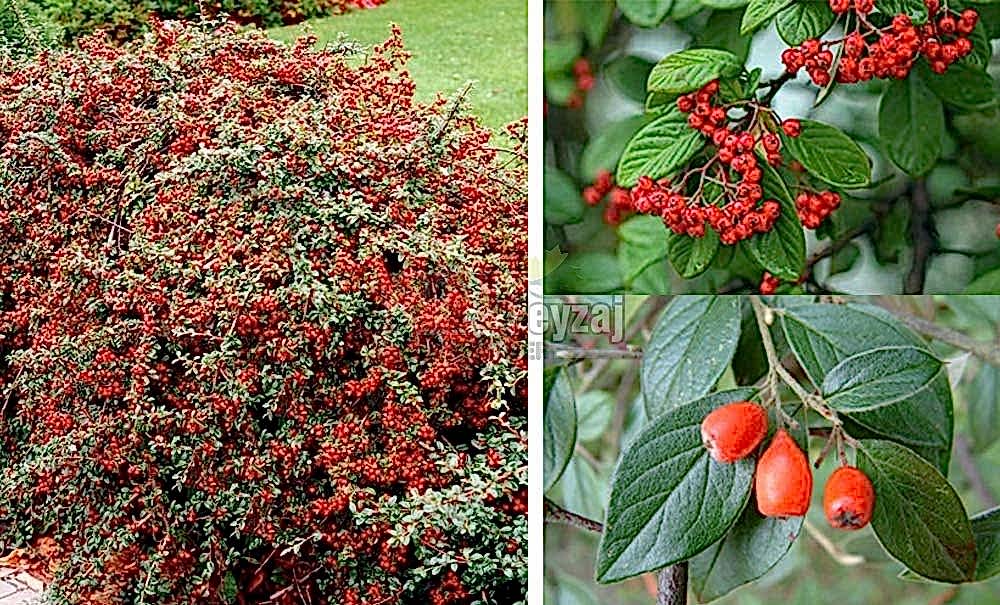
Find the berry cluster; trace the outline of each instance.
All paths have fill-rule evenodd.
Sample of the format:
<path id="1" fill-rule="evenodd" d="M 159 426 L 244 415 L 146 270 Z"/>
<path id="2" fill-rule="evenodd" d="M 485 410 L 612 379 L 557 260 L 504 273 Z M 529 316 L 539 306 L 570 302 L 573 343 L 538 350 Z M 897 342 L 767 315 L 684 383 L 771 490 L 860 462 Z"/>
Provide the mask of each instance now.
<path id="1" fill-rule="evenodd" d="M 804 516 L 809 509 L 813 484 L 812 472 L 806 455 L 784 428 L 779 428 L 770 442 L 758 459 L 754 480 L 754 491 L 759 513 L 769 517 L 781 517 Z M 711 457 L 718 462 L 726 464 L 735 462 L 754 454 L 768 434 L 768 412 L 756 403 L 741 401 L 727 404 L 715 409 L 704 418 L 701 425 L 702 440 Z M 861 470 L 845 464 L 832 473 L 825 486 L 823 499 L 825 516 L 832 527 L 853 530 L 864 528 L 871 519 L 875 503 L 875 493 L 871 482 Z"/>
<path id="2" fill-rule="evenodd" d="M 501 158 L 489 131 L 445 102 L 418 103 L 399 29 L 362 62 L 304 39 L 292 47 L 230 24 L 213 27 L 153 22 L 151 35 L 123 48 L 93 40 L 31 60 L 0 63 L 0 399 L 0 545 L 29 548 L 51 539 L 59 549 L 49 562 L 57 577 L 46 600 L 56 605 L 142 602 L 164 605 L 242 603 L 441 603 L 467 605 L 474 597 L 497 603 L 523 594 L 526 581 L 526 328 L 525 324 L 527 203 L 524 163 Z M 524 122 L 509 128 L 516 158 L 524 154 Z"/>
<path id="3" fill-rule="evenodd" d="M 770 165 L 777 166 L 782 163 L 781 140 L 775 133 L 764 130 L 755 136 L 756 124 L 742 125 L 738 122 L 732 124 L 725 108 L 712 102 L 719 89 L 718 81 L 712 81 L 696 92 L 680 96 L 677 100 L 677 109 L 688 115 L 687 124 L 711 140 L 715 153 L 702 167 L 687 171 L 676 183 L 666 179 L 655 181 L 648 177 L 641 177 L 631 193 L 631 207 L 638 212 L 659 215 L 673 232 L 694 237 L 704 237 L 707 224 L 718 233 L 721 241 L 728 245 L 771 230 L 780 213 L 780 204 L 774 200 L 765 200 L 761 183 L 763 174 L 756 152 L 762 153 Z M 705 190 L 705 179 L 714 168 L 714 182 L 722 192 L 712 200 Z M 781 125 L 788 136 L 797 136 L 801 127 L 796 120 L 787 120 Z M 689 180 L 696 175 L 700 179 L 693 193 L 688 190 Z"/>
<path id="4" fill-rule="evenodd" d="M 569 109 L 578 109 L 583 106 L 586 95 L 593 87 L 596 81 L 590 62 L 584 57 L 580 57 L 575 61 L 572 69 L 575 82 L 576 88 L 569 96 L 566 104 Z"/>
<path id="5" fill-rule="evenodd" d="M 875 77 L 905 79 L 918 58 L 924 55 L 935 73 L 944 73 L 949 65 L 973 51 L 970 36 L 978 20 L 978 12 L 968 8 L 959 14 L 946 9 L 942 11 L 938 0 L 924 0 L 928 13 L 928 22 L 922 25 L 915 25 L 907 14 L 896 14 L 888 27 L 878 28 L 872 25 L 863 17 L 874 9 L 873 0 L 830 0 L 830 7 L 836 13 L 841 14 L 853 9 L 859 16 L 857 29 L 840 40 L 822 41 L 815 39 L 806 40 L 798 47 L 785 50 L 781 57 L 788 73 L 795 73 L 804 67 L 814 83 L 822 87 L 830 83 L 831 73 L 835 71 L 837 82 L 852 83 L 870 80 Z M 833 69 L 834 53 L 829 49 L 838 43 L 843 45 L 838 65 Z"/>
<path id="6" fill-rule="evenodd" d="M 620 223 L 625 213 L 634 210 L 629 190 L 615 185 L 613 176 L 608 170 L 601 170 L 592 184 L 583 190 L 583 198 L 588 205 L 595 206 L 607 197 L 609 201 L 603 213 L 604 221 L 608 224 L 614 226 Z"/>
<path id="7" fill-rule="evenodd" d="M 815 192 L 807 191 L 801 191 L 795 199 L 797 213 L 802 223 L 806 228 L 815 229 L 835 210 L 840 206 L 841 197 L 838 193 L 830 191 Z"/>

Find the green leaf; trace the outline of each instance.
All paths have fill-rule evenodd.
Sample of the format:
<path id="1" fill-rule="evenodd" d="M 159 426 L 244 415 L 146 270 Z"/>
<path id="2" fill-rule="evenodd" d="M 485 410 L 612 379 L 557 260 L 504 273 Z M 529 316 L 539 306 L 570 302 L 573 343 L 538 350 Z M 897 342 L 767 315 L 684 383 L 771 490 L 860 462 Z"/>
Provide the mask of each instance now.
<path id="1" fill-rule="evenodd" d="M 740 28 L 740 35 L 748 35 L 755 31 L 767 23 L 779 12 L 790 5 L 793 0 L 750 0 L 745 11 Z"/>
<path id="2" fill-rule="evenodd" d="M 676 170 L 686 164 L 705 144 L 701 134 L 687 125 L 686 116 L 675 107 L 671 106 L 667 111 L 639 130 L 626 146 L 618 165 L 616 181 L 621 187 L 634 187 L 641 175 L 656 179 L 671 176 Z"/>
<path id="3" fill-rule="evenodd" d="M 576 431 L 577 427 L 576 410 L 572 385 L 567 369 L 559 368 L 548 368 L 544 373 L 543 450 L 543 472 L 544 482 L 543 491 L 548 491 L 559 479 L 572 456 L 576 441 Z"/>
<path id="4" fill-rule="evenodd" d="M 792 282 L 797 281 L 805 265 L 806 248 L 804 232 L 791 195 L 781 175 L 765 162 L 761 162 L 763 176 L 761 184 L 764 191 L 765 199 L 776 199 L 781 206 L 781 213 L 772 230 L 766 233 L 756 235 L 744 242 L 744 248 L 750 257 L 760 266 L 781 280 Z"/>
<path id="5" fill-rule="evenodd" d="M 581 28 L 588 43 L 593 48 L 600 48 L 611 24 L 615 8 L 614 0 L 597 0 L 599 1 L 576 2 L 577 14 L 581 24 Z"/>
<path id="6" fill-rule="evenodd" d="M 616 582 L 690 558 L 721 538 L 733 524 L 747 503 L 756 462 L 750 457 L 731 464 L 722 464 L 711 459 L 701 441 L 700 424 L 706 414 L 721 405 L 750 398 L 755 390 L 744 388 L 716 393 L 678 407 L 649 423 L 624 451 L 612 480 L 607 519 L 599 548 L 596 569 L 597 580 L 602 583 Z"/>
<path id="7" fill-rule="evenodd" d="M 544 45 L 543 54 L 543 69 L 546 73 L 555 72 L 561 72 L 570 70 L 576 60 L 581 54 L 583 46 L 582 40 L 577 36 L 573 36 L 547 40 Z"/>
<path id="8" fill-rule="evenodd" d="M 798 46 L 808 39 L 819 38 L 828 31 L 835 21 L 835 14 L 830 10 L 828 1 L 798 1 L 779 13 L 776 18 L 777 31 L 782 39 L 790 46 Z"/>
<path id="9" fill-rule="evenodd" d="M 1000 369 L 988 364 L 983 363 L 966 391 L 966 398 L 968 402 L 968 423 L 969 432 L 976 449 L 983 450 L 992 445 L 1000 436 Z"/>
<path id="10" fill-rule="evenodd" d="M 543 214 L 546 222 L 557 225 L 579 223 L 583 219 L 585 204 L 575 182 L 570 176 L 553 166 L 547 166 L 544 173 L 543 208 Z"/>
<path id="11" fill-rule="evenodd" d="M 751 499 L 740 517 L 723 540 L 691 559 L 689 565 L 692 590 L 699 602 L 708 602 L 724 596 L 736 588 L 761 577 L 768 571 L 787 553 L 801 529 L 805 517 L 778 518 L 761 516 Z"/>
<path id="12" fill-rule="evenodd" d="M 700 0 L 701 5 L 715 9 L 722 9 L 722 10 L 739 8 L 747 5 L 750 0 Z"/>
<path id="13" fill-rule="evenodd" d="M 697 35 L 693 46 L 703 48 L 714 48 L 728 51 L 732 53 L 741 61 L 745 62 L 748 55 L 752 37 L 739 35 L 739 25 L 743 15 L 742 10 L 713 10 L 703 29 Z"/>
<path id="14" fill-rule="evenodd" d="M 915 24 L 924 24 L 927 19 L 927 10 L 926 6 L 922 0 L 876 0 L 875 5 L 880 12 L 891 17 L 898 14 L 907 14 Z"/>
<path id="15" fill-rule="evenodd" d="M 719 78 L 736 76 L 742 68 L 742 64 L 736 56 L 726 50 L 703 48 L 699 49 L 690 49 L 669 55 L 659 62 L 651 71 L 647 85 L 649 92 L 684 93 L 698 89 L 711 81 Z"/>
<path id="16" fill-rule="evenodd" d="M 890 346 L 870 350 L 848 357 L 829 370 L 822 384 L 822 392 L 831 407 L 844 411 L 862 411 L 876 409 L 909 399 L 930 386 L 944 368 L 942 362 L 926 349 L 910 346 Z"/>
<path id="17" fill-rule="evenodd" d="M 618 6 L 627 19 L 637 26 L 644 27 L 656 27 L 662 22 L 670 11 L 673 0 L 617 0 Z"/>
<path id="18" fill-rule="evenodd" d="M 646 98 L 646 83 L 654 64 L 640 57 L 632 55 L 626 55 L 615 59 L 605 65 L 603 70 L 606 78 L 615 88 L 625 96 L 640 103 L 644 102 Z"/>
<path id="19" fill-rule="evenodd" d="M 576 398 L 577 418 L 577 441 L 582 442 L 590 442 L 601 438 L 609 426 L 614 410 L 614 398 L 609 392 L 601 390 L 591 390 L 580 395 Z"/>
<path id="20" fill-rule="evenodd" d="M 968 285 L 964 291 L 965 294 L 990 294 L 1000 292 L 1000 269 L 995 269 L 979 276 Z"/>
<path id="21" fill-rule="evenodd" d="M 786 341 L 814 385 L 822 385 L 827 372 L 848 357 L 877 347 L 898 345 L 925 346 L 920 338 L 883 309 L 868 305 L 849 304 L 845 305 L 802 303 L 800 298 L 781 298 L 784 306 L 778 313 Z M 844 414 L 849 420 L 882 437 L 903 443 L 923 454 L 943 472 L 947 473 L 953 430 L 953 417 L 951 391 L 947 376 L 942 372 L 931 388 L 919 393 L 909 400 L 874 410 Z"/>
<path id="22" fill-rule="evenodd" d="M 877 496 L 871 526 L 885 550 L 910 569 L 928 579 L 956 583 L 973 580 L 976 567 L 976 544 L 966 512 L 956 492 L 941 473 L 906 447 L 890 441 L 863 440 L 858 451 L 858 466 L 872 481 Z"/>
<path id="23" fill-rule="evenodd" d="M 1000 507 L 996 507 L 973 516 L 970 520 L 972 529 L 976 541 L 977 561 L 974 579 L 979 582 L 1000 574 Z"/>
<path id="24" fill-rule="evenodd" d="M 741 317 L 739 296 L 684 296 L 673 299 L 654 327 L 644 353 L 641 374 L 641 384 L 646 404 L 646 416 L 652 419 L 680 404 L 702 396 L 711 390 L 730 363 L 739 339 Z"/>
<path id="25" fill-rule="evenodd" d="M 867 186 L 871 177 L 871 161 L 858 144 L 837 128 L 826 124 L 810 120 L 801 120 L 801 134 L 797 137 L 783 136 L 785 146 L 810 174 L 834 186 L 855 189 Z"/>
<path id="26" fill-rule="evenodd" d="M 930 70 L 924 63 L 919 63 L 920 75 L 926 85 L 940 100 L 949 105 L 964 110 L 983 109 L 996 103 L 996 97 L 993 80 L 987 72 L 980 68 L 963 63 L 956 63 L 950 66 L 944 74 L 937 74 Z"/>
<path id="27" fill-rule="evenodd" d="M 649 122 L 651 118 L 645 115 L 637 115 L 615 122 L 602 129 L 600 133 L 588 141 L 581 154 L 579 164 L 580 178 L 588 182 L 593 182 L 601 170 L 607 170 L 613 173 L 628 142 L 640 128 Z"/>
<path id="28" fill-rule="evenodd" d="M 879 135 L 893 163 L 909 175 L 919 177 L 930 171 L 940 157 L 945 130 L 944 110 L 940 99 L 934 95 L 916 74 L 912 74 L 905 80 L 893 80 L 884 92 L 879 105 L 878 123 Z"/>
<path id="29" fill-rule="evenodd" d="M 553 493 L 558 494 L 560 502 L 566 509 L 590 519 L 600 519 L 604 517 L 604 506 L 607 494 L 607 486 L 606 479 L 599 476 L 597 471 L 591 463 L 582 456 L 574 455 L 567 465 Z"/>
<path id="30" fill-rule="evenodd" d="M 649 215 L 636 215 L 623 222 L 617 230 L 621 241 L 618 248 L 618 256 L 625 283 L 630 284 L 650 267 L 667 257 L 668 249 L 668 231 L 662 220 L 658 217 Z"/>
<path id="31" fill-rule="evenodd" d="M 697 238 L 677 234 L 671 231 L 668 237 L 668 258 L 675 269 L 683 278 L 690 279 L 696 277 L 708 269 L 718 252 L 720 245 L 718 234 L 714 230 L 708 229 L 703 237 Z"/>
<path id="32" fill-rule="evenodd" d="M 674 0 L 669 16 L 671 20 L 678 21 L 686 19 L 699 12 L 703 7 L 701 3 L 697 0 Z"/>
<path id="33" fill-rule="evenodd" d="M 545 284 L 547 291 L 558 292 L 572 292 L 578 294 L 593 294 L 615 292 L 622 288 L 623 283 L 618 260 L 613 254 L 601 251 L 572 252 L 557 269 L 546 277 Z"/>

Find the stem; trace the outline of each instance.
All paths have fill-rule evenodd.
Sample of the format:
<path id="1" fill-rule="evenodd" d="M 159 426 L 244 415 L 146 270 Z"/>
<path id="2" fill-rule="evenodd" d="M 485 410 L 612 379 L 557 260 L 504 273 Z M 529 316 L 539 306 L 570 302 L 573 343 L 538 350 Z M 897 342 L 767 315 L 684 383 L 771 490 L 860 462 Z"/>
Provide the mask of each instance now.
<path id="1" fill-rule="evenodd" d="M 782 381 L 786 383 L 801 401 L 809 407 L 816 407 L 810 402 L 815 398 L 785 369 L 778 356 L 768 326 L 767 316 L 770 310 L 762 302 L 758 296 L 749 296 L 753 308 L 768 362 L 770 371 L 775 372 Z"/>
<path id="2" fill-rule="evenodd" d="M 997 500 L 986 484 L 982 475 L 973 458 L 968 440 L 960 434 L 955 436 L 954 443 L 955 456 L 957 462 L 967 477 L 973 489 L 987 509 L 997 506 Z"/>
<path id="3" fill-rule="evenodd" d="M 996 367 L 1000 368 L 1000 347 L 992 343 L 976 340 L 964 334 L 942 326 L 902 310 L 883 306 L 895 316 L 911 328 L 924 335 L 969 352 Z"/>
<path id="4" fill-rule="evenodd" d="M 687 592 L 688 566 L 687 562 L 681 562 L 665 568 L 659 572 L 657 584 L 658 591 L 657 600 L 657 605 L 685 605 L 687 601 Z"/>
<path id="5" fill-rule="evenodd" d="M 781 76 L 761 85 L 763 87 L 765 86 L 769 88 L 766 94 L 761 98 L 760 103 L 763 105 L 769 106 L 780 89 L 788 82 L 795 78 L 796 74 L 785 71 Z"/>
<path id="6" fill-rule="evenodd" d="M 555 354 L 556 358 L 563 359 L 641 359 L 644 354 L 641 350 L 629 348 L 627 349 L 595 349 L 580 347 L 552 345 L 551 346 L 556 349 Z"/>
<path id="7" fill-rule="evenodd" d="M 588 531 L 598 533 L 603 533 L 603 525 L 599 522 L 566 510 L 547 498 L 544 500 L 545 514 L 544 520 L 549 523 L 558 523 L 567 525 Z"/>
<path id="8" fill-rule="evenodd" d="M 929 260 L 933 242 L 929 220 L 929 198 L 926 183 L 923 179 L 917 179 L 913 185 L 911 205 L 910 230 L 911 239 L 913 244 L 913 257 L 910 270 L 904 281 L 904 294 L 917 294 L 923 292 L 927 267 Z"/>
<path id="9" fill-rule="evenodd" d="M 803 527 L 808 535 L 816 541 L 826 553 L 837 562 L 846 566 L 854 566 L 865 562 L 865 559 L 861 556 L 848 553 L 842 550 L 808 520 L 804 520 Z"/>

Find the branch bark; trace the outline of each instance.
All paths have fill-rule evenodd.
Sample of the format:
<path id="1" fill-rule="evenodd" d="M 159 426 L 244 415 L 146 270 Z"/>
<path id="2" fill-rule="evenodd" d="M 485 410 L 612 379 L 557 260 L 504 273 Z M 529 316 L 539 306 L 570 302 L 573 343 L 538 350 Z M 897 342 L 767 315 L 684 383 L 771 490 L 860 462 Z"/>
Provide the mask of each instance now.
<path id="1" fill-rule="evenodd" d="M 687 562 L 681 562 L 665 568 L 659 572 L 657 584 L 658 590 L 657 601 L 657 605 L 685 605 L 687 600 L 688 566 Z"/>
<path id="2" fill-rule="evenodd" d="M 961 333 L 898 309 L 882 306 L 911 328 L 920 333 L 955 347 L 969 352 L 994 366 L 1000 368 L 1000 347 L 993 343 L 976 340 Z"/>
<path id="3" fill-rule="evenodd" d="M 603 527 L 602 523 L 574 513 L 563 508 L 552 501 L 546 498 L 544 503 L 545 511 L 545 521 L 549 523 L 558 523 L 597 533 L 603 533 Z"/>
<path id="4" fill-rule="evenodd" d="M 604 349 L 577 347 L 551 344 L 550 346 L 555 349 L 555 357 L 559 359 L 641 359 L 643 355 L 642 350 L 630 348 L 620 349 Z"/>
<path id="5" fill-rule="evenodd" d="M 910 233 L 913 249 L 913 257 L 909 272 L 904 281 L 904 294 L 918 294 L 923 292 L 927 268 L 933 244 L 933 240 L 929 218 L 930 211 L 929 196 L 925 179 L 917 179 L 914 183 L 912 189 L 910 227 Z"/>

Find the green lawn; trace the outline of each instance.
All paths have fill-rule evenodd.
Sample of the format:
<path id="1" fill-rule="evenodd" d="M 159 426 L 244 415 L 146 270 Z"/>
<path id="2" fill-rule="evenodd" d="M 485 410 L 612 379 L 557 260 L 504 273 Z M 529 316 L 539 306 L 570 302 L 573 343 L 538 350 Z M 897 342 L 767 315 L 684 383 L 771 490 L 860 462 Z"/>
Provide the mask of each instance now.
<path id="1" fill-rule="evenodd" d="M 450 96 L 471 80 L 475 84 L 469 99 L 473 110 L 487 126 L 496 129 L 527 114 L 527 0 L 390 0 L 386 5 L 372 9 L 355 11 L 346 15 L 313 20 L 309 24 L 322 43 L 336 40 L 340 32 L 366 45 L 382 42 L 389 34 L 389 23 L 398 23 L 402 28 L 407 47 L 413 55 L 409 68 L 417 85 L 418 99 L 431 100 L 439 90 Z M 291 41 L 304 31 L 301 25 L 270 30 L 270 34 L 277 39 Z"/>

